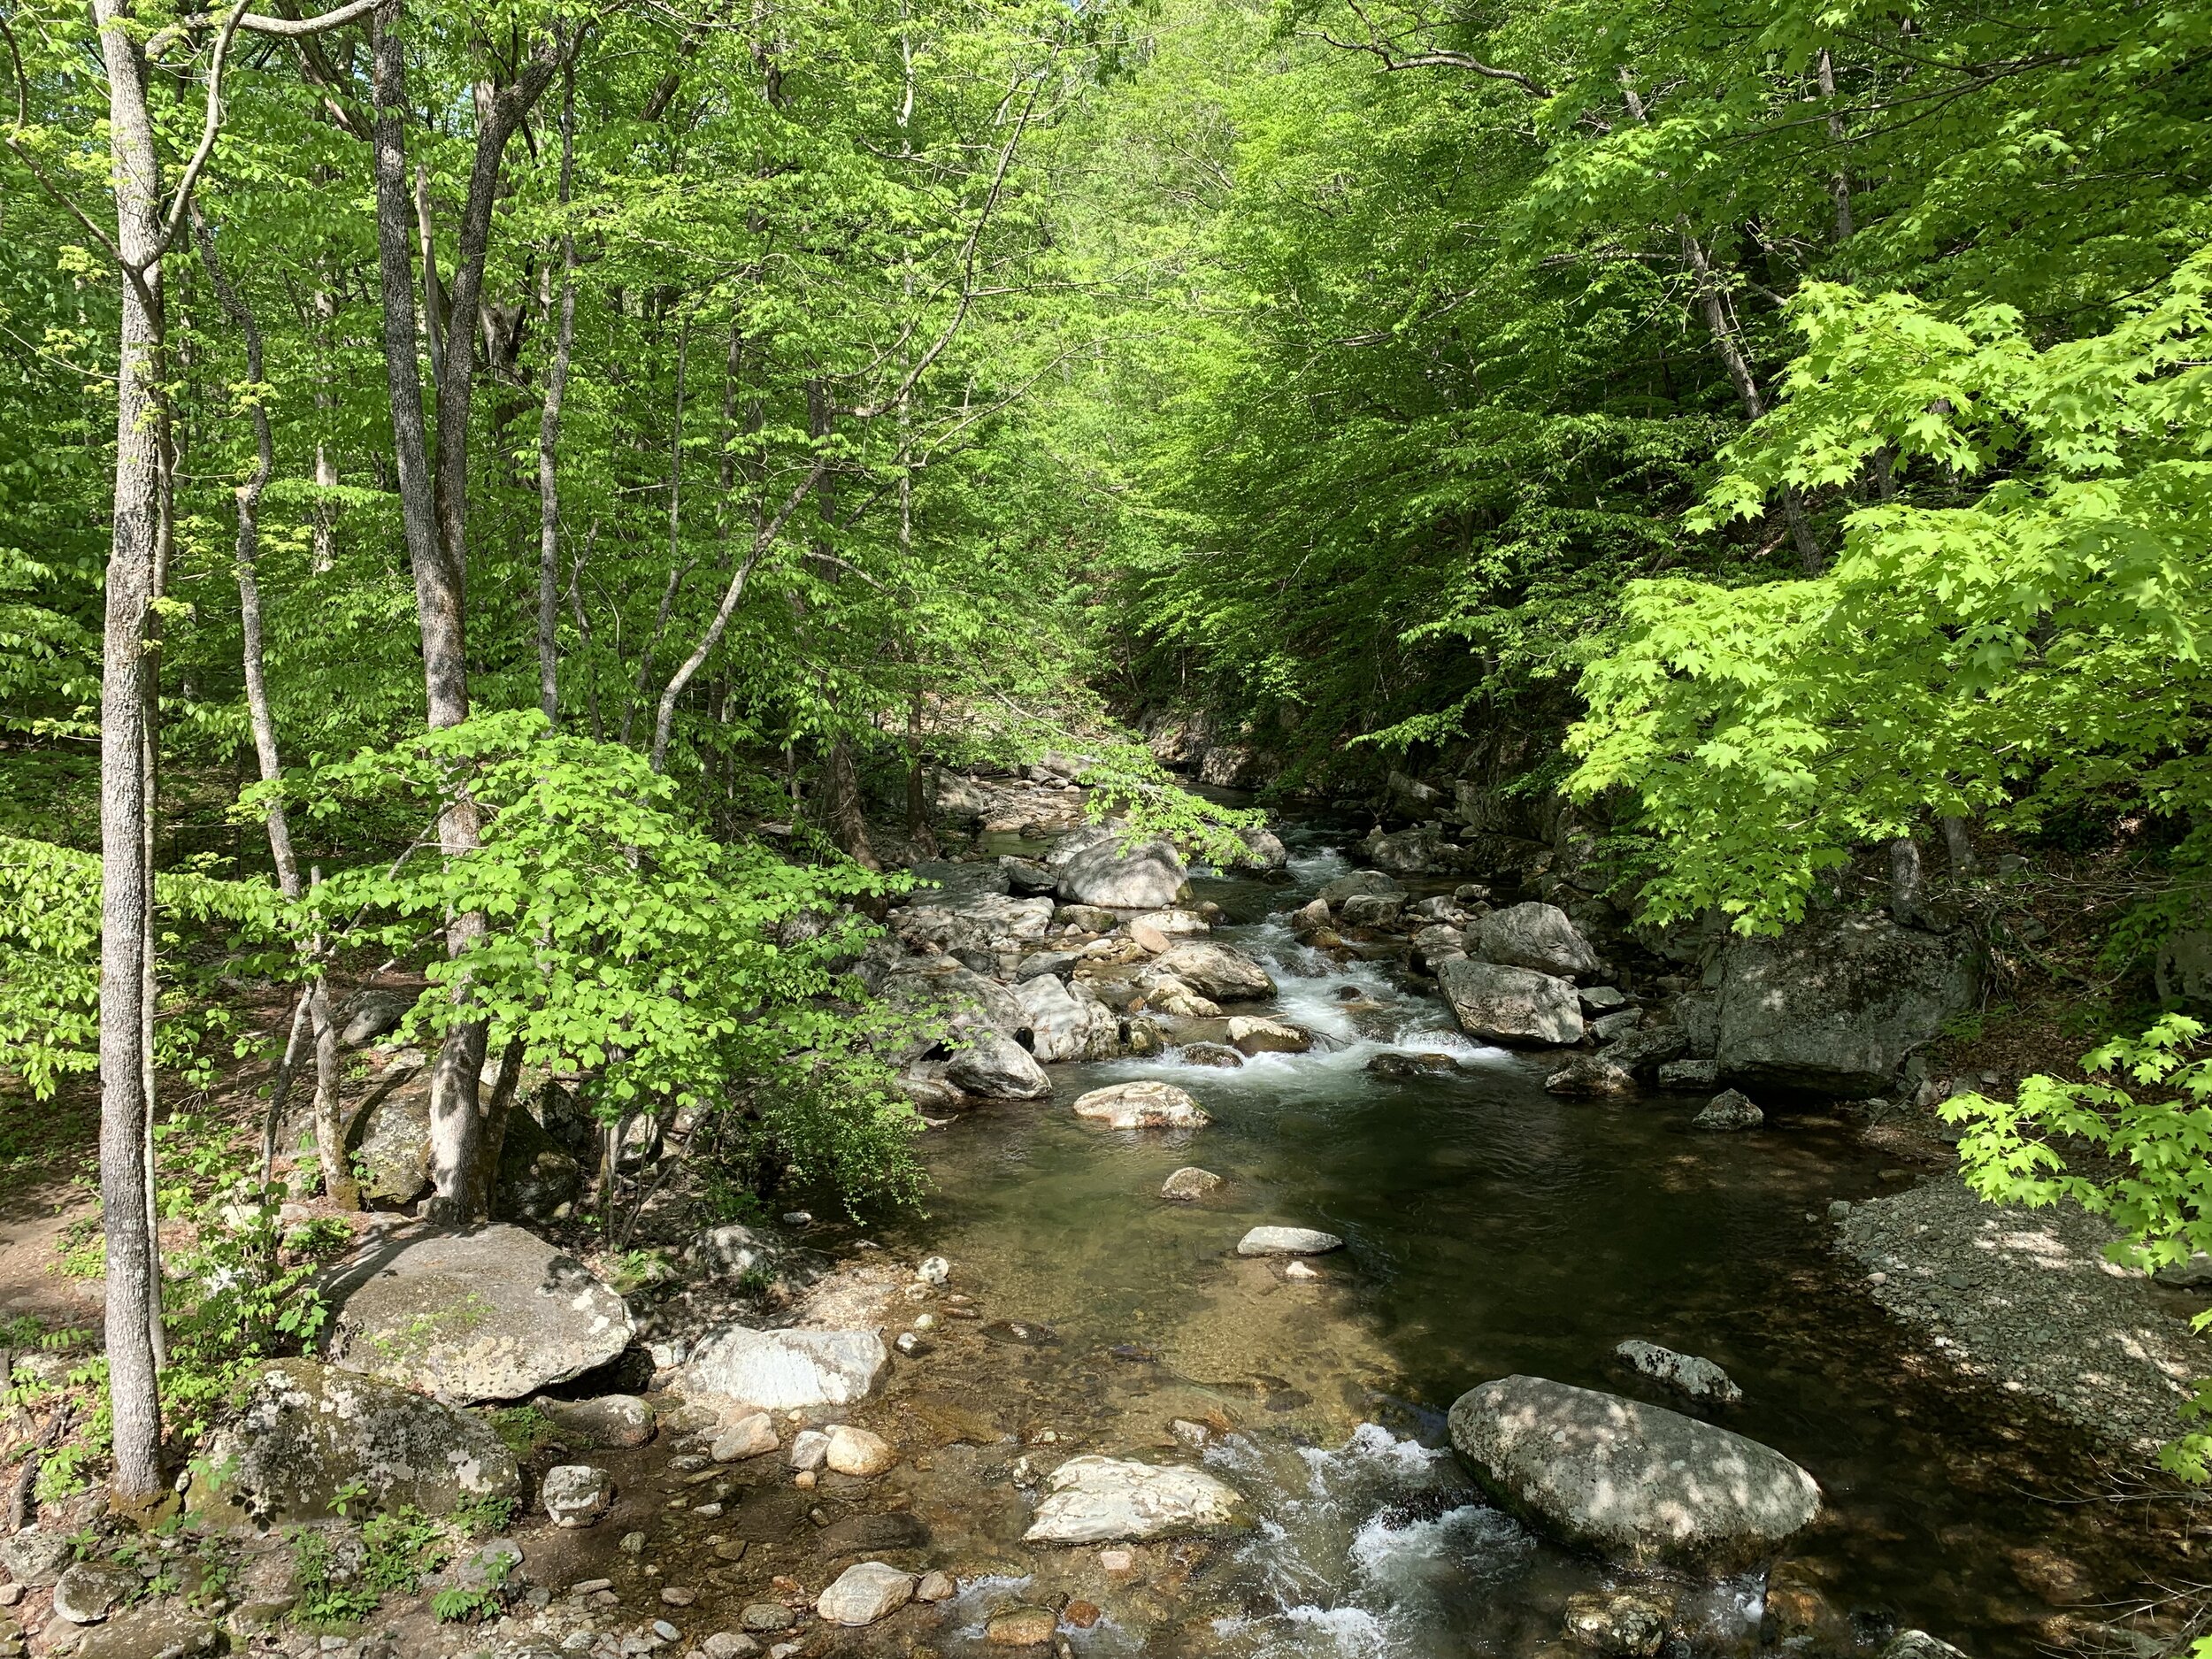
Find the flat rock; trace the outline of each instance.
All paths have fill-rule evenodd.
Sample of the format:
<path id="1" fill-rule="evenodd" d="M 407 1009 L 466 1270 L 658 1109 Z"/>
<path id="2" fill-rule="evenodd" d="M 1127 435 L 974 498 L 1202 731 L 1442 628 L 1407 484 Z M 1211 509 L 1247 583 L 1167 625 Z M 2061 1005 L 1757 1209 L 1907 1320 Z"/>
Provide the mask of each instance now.
<path id="1" fill-rule="evenodd" d="M 826 1623 L 849 1627 L 866 1626 L 885 1618 L 911 1600 L 916 1581 L 914 1576 L 876 1560 L 851 1565 L 817 1598 L 815 1613 Z"/>
<path id="2" fill-rule="evenodd" d="M 1223 1178 L 1196 1166 L 1184 1166 L 1171 1173 L 1163 1183 L 1161 1195 L 1171 1200 L 1188 1202 L 1202 1198 L 1223 1186 Z"/>
<path id="3" fill-rule="evenodd" d="M 1022 1605 L 1001 1609 L 991 1616 L 985 1625 L 985 1640 L 992 1646 L 1005 1647 L 1035 1647 L 1050 1642 L 1058 1627 L 1059 1617 L 1050 1608 L 1030 1605 Z"/>
<path id="4" fill-rule="evenodd" d="M 123 1609 L 97 1625 L 87 1628 L 70 1653 L 73 1659 L 212 1659 L 231 1650 L 221 1627 L 178 1601 L 165 1600 Z"/>
<path id="5" fill-rule="evenodd" d="M 1698 1403 L 1717 1407 L 1740 1403 L 1743 1393 L 1721 1366 L 1703 1357 L 1685 1355 L 1640 1339 L 1631 1339 L 1617 1344 L 1613 1353 L 1624 1365 Z"/>
<path id="6" fill-rule="evenodd" d="M 1582 1041 L 1584 1022 L 1575 988 L 1569 979 L 1520 967 L 1467 959 L 1443 962 L 1438 971 L 1439 984 L 1463 1030 L 1483 1040 L 1503 1043 L 1565 1046 Z"/>
<path id="7" fill-rule="evenodd" d="M 1451 1444 L 1484 1486 L 1500 1504 L 1563 1541 L 1639 1569 L 1671 1566 L 1715 1573 L 1740 1571 L 1770 1557 L 1820 1510 L 1820 1491 L 1809 1474 L 1769 1447 L 1677 1412 L 1544 1379 L 1516 1375 L 1483 1385 L 1459 1397 L 1448 1414 Z"/>
<path id="8" fill-rule="evenodd" d="M 930 1530 L 921 1518 L 909 1509 L 849 1516 L 821 1530 L 815 1540 L 818 1551 L 828 1559 L 849 1555 L 869 1555 L 907 1550 L 927 1549 L 932 1540 Z"/>
<path id="9" fill-rule="evenodd" d="M 1212 1119 L 1185 1090 L 1155 1079 L 1103 1087 L 1079 1096 L 1073 1105 L 1076 1115 L 1117 1129 L 1194 1128 L 1208 1125 Z"/>
<path id="10" fill-rule="evenodd" d="M 1400 1079 L 1454 1073 L 1459 1068 L 1452 1055 L 1441 1053 L 1409 1053 L 1394 1051 L 1374 1055 L 1365 1064 L 1363 1070 L 1379 1076 Z"/>
<path id="11" fill-rule="evenodd" d="M 1344 1241 L 1340 1237 L 1323 1231 L 1292 1226 L 1263 1225 L 1251 1228 L 1240 1241 L 1237 1253 L 1245 1256 L 1302 1256 L 1325 1254 L 1341 1248 Z"/>
<path id="12" fill-rule="evenodd" d="M 568 1255 L 517 1226 L 496 1225 L 373 1245 L 334 1276 L 326 1293 L 334 1309 L 327 1352 L 334 1363 L 426 1392 L 457 1403 L 521 1399 L 605 1364 L 629 1346 L 634 1327 L 624 1300 Z"/>
<path id="13" fill-rule="evenodd" d="M 144 1583 L 135 1571 L 111 1562 L 93 1561 L 73 1564 L 61 1573 L 52 1590 L 51 1607 L 58 1617 L 77 1625 L 96 1624 L 141 1594 Z"/>
<path id="14" fill-rule="evenodd" d="M 1207 941 L 1179 943 L 1153 960 L 1157 969 L 1176 978 L 1217 1002 L 1258 1000 L 1274 997 L 1278 987 L 1263 967 L 1247 954 L 1228 945 Z"/>
<path id="15" fill-rule="evenodd" d="M 1246 1056 L 1226 1044 L 1207 1041 L 1187 1043 L 1181 1048 L 1179 1056 L 1183 1064 L 1217 1069 L 1235 1069 L 1244 1065 Z"/>
<path id="16" fill-rule="evenodd" d="M 206 1472 L 196 1478 L 187 1506 L 196 1510 L 231 1511 L 269 1525 L 306 1522 L 334 1517 L 349 1489 L 365 1486 L 368 1502 L 380 1509 L 410 1505 L 433 1515 L 448 1515 L 469 1499 L 518 1497 L 522 1483 L 515 1457 L 485 1419 L 383 1380 L 302 1358 L 273 1361 L 261 1368 L 235 1415 L 218 1427 L 204 1447 Z"/>
<path id="17" fill-rule="evenodd" d="M 824 1404 L 841 1405 L 857 1402 L 872 1390 L 888 1360 L 884 1344 L 873 1332 L 798 1329 L 760 1330 L 733 1325 L 708 1334 L 695 1348 L 685 1371 L 693 1391 L 714 1394 L 769 1410 L 787 1410 Z"/>
<path id="18" fill-rule="evenodd" d="M 1056 1470 L 1046 1482 L 1048 1489 L 1023 1539 L 1025 1542 L 1073 1544 L 1141 1540 L 1222 1530 L 1242 1523 L 1241 1494 L 1207 1471 L 1179 1465 L 1156 1465 L 1094 1455 L 1074 1458 Z"/>
<path id="19" fill-rule="evenodd" d="M 727 1463 L 772 1453 L 780 1448 L 780 1440 L 770 1416 L 763 1410 L 745 1414 L 719 1432 L 710 1445 L 710 1455 L 715 1462 Z"/>

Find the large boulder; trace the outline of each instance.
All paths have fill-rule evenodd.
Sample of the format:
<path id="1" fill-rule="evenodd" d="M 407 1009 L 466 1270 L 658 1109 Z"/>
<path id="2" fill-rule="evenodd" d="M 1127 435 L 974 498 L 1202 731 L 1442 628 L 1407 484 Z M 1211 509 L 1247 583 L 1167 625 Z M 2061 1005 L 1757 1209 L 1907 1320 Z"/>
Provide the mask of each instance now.
<path id="1" fill-rule="evenodd" d="M 340 1042 L 346 1047 L 362 1047 L 395 1030 L 419 999 L 418 992 L 369 986 L 356 992 L 344 1002 L 339 1012 Z"/>
<path id="2" fill-rule="evenodd" d="M 1318 891 L 1318 899 L 1332 906 L 1341 904 L 1348 897 L 1362 895 L 1404 895 L 1407 890 L 1394 879 L 1379 871 L 1369 870 L 1352 872 L 1325 884 Z"/>
<path id="3" fill-rule="evenodd" d="M 1210 942 L 1191 942 L 1176 945 L 1155 959 L 1153 965 L 1157 972 L 1173 976 L 1216 1002 L 1258 1000 L 1274 996 L 1278 988 L 1267 971 L 1250 956 L 1231 946 Z"/>
<path id="4" fill-rule="evenodd" d="M 1856 1099 L 1882 1093 L 1909 1055 L 1937 1036 L 1947 1021 L 1978 1005 L 1981 979 L 1979 956 L 1966 934 L 1939 935 L 1898 926 L 1886 917 L 1852 917 L 1815 931 L 1732 941 L 1722 956 L 1714 1056 L 1722 1080 L 1748 1088 Z"/>
<path id="5" fill-rule="evenodd" d="M 1104 1059 L 1118 1054 L 1120 1047 L 1119 1018 L 1085 984 L 1066 985 L 1048 973 L 1018 982 L 1014 992 L 1032 1028 L 1034 1058 L 1046 1063 Z"/>
<path id="6" fill-rule="evenodd" d="M 989 1028 L 971 1028 L 961 1033 L 962 1045 L 946 1065 L 945 1079 L 964 1092 L 988 1099 L 1032 1100 L 1048 1098 L 1052 1092 L 1051 1079 L 1031 1053 L 1007 1036 Z"/>
<path id="7" fill-rule="evenodd" d="M 624 1300 L 571 1256 L 517 1226 L 496 1225 L 377 1242 L 336 1272 L 325 1293 L 334 1310 L 328 1352 L 333 1362 L 461 1403 L 520 1399 L 603 1365 L 621 1353 L 634 1337 L 633 1322 Z"/>
<path id="8" fill-rule="evenodd" d="M 408 1208 L 431 1190 L 429 1075 L 426 1070 L 414 1069 L 390 1076 L 374 1089 L 356 1118 L 349 1148 L 352 1163 L 360 1178 L 359 1192 L 364 1202 L 373 1207 Z"/>
<path id="9" fill-rule="evenodd" d="M 1463 958 L 1446 961 L 1438 969 L 1439 985 L 1463 1031 L 1488 1041 L 1563 1047 L 1580 1041 L 1584 1034 L 1584 1020 L 1573 985 L 1567 979 L 1523 968 Z"/>
<path id="10" fill-rule="evenodd" d="M 1443 837 L 1439 830 L 1425 825 L 1391 834 L 1372 834 L 1363 847 L 1367 856 L 1378 868 L 1395 875 L 1418 874 L 1446 867 L 1447 856 Z"/>
<path id="11" fill-rule="evenodd" d="M 1048 1494 L 1041 1501 L 1023 1541 L 1035 1543 L 1081 1544 L 1141 1540 L 1227 1530 L 1243 1521 L 1241 1494 L 1204 1471 L 1176 1465 L 1155 1465 L 1093 1455 L 1075 1458 L 1059 1467 L 1048 1479 Z"/>
<path id="12" fill-rule="evenodd" d="M 1055 847 L 1048 861 L 1059 868 L 1058 895 L 1068 902 L 1111 908 L 1149 910 L 1172 904 L 1187 886 L 1187 869 L 1170 841 L 1157 836 L 1124 847 L 1124 838 L 1115 828 L 1102 826 L 1074 833 Z"/>
<path id="13" fill-rule="evenodd" d="M 1548 903 L 1529 901 L 1479 917 L 1466 934 L 1471 953 L 1488 962 L 1524 968 L 1570 979 L 1597 973 L 1603 964 L 1563 910 Z"/>
<path id="14" fill-rule="evenodd" d="M 823 1405 L 849 1405 L 868 1395 L 888 1361 L 882 1340 L 868 1331 L 796 1329 L 761 1330 L 732 1325 L 710 1333 L 694 1352 L 686 1371 L 690 1392 L 713 1394 L 766 1410 L 793 1410 Z"/>
<path id="15" fill-rule="evenodd" d="M 398 1385 L 304 1358 L 272 1361 L 252 1379 L 241 1406 L 210 1435 L 187 1505 L 231 1519 L 248 1518 L 267 1525 L 319 1521 L 363 1505 L 388 1509 L 409 1505 L 432 1515 L 447 1515 L 467 1500 L 518 1497 L 522 1483 L 515 1457 L 484 1417 L 454 1409 Z"/>
<path id="16" fill-rule="evenodd" d="M 1737 1572 L 1768 1559 L 1819 1513 L 1820 1492 L 1811 1475 L 1769 1447 L 1674 1411 L 1539 1378 L 1516 1375 L 1479 1386 L 1455 1402 L 1448 1417 L 1451 1444 L 1487 1492 L 1502 1506 L 1560 1540 L 1638 1570 L 1668 1566 L 1714 1573 Z"/>

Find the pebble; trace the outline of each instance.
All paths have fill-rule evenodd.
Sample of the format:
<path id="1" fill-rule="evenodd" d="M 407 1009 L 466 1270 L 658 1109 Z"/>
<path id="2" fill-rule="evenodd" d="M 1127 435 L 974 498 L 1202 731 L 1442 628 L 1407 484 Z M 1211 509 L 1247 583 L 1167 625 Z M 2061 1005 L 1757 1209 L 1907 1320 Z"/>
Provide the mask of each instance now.
<path id="1" fill-rule="evenodd" d="M 806 1210 L 801 1210 L 784 1213 L 781 1217 L 782 1221 L 786 1225 L 803 1226 L 811 1225 L 813 1219 L 811 1213 Z"/>
<path id="2" fill-rule="evenodd" d="M 948 1283 L 950 1276 L 950 1265 L 947 1258 L 941 1256 L 932 1256 L 924 1259 L 917 1267 L 917 1278 L 925 1284 L 940 1286 Z"/>
<path id="3" fill-rule="evenodd" d="M 724 1506 L 719 1502 L 710 1502 L 693 1506 L 691 1512 L 695 1516 L 709 1519 L 719 1517 L 724 1511 Z"/>
<path id="4" fill-rule="evenodd" d="M 733 1563 L 743 1560 L 749 1546 L 746 1540 L 716 1541 L 713 1547 L 715 1555 L 722 1561 Z"/>
<path id="5" fill-rule="evenodd" d="M 647 1540 L 645 1532 L 634 1531 L 625 1535 L 619 1541 L 618 1548 L 626 1553 L 634 1555 L 641 1555 L 645 1548 Z"/>
<path id="6" fill-rule="evenodd" d="M 1110 1574 L 1120 1574 L 1133 1571 L 1135 1556 L 1131 1549 L 1117 1548 L 1102 1550 L 1098 1557 L 1100 1568 Z"/>
<path id="7" fill-rule="evenodd" d="M 934 1345 L 926 1338 L 912 1331 L 901 1333 L 895 1340 L 894 1347 L 900 1353 L 910 1357 L 924 1356 L 934 1351 Z"/>
<path id="8" fill-rule="evenodd" d="M 751 1632 L 771 1632 L 788 1629 L 794 1621 L 791 1610 L 780 1603 L 763 1602 L 746 1605 L 741 1611 L 740 1622 L 745 1630 Z"/>
<path id="9" fill-rule="evenodd" d="M 801 1489 L 810 1490 L 816 1486 L 818 1478 L 815 1470 L 803 1470 L 794 1475 L 794 1486 Z"/>
<path id="10" fill-rule="evenodd" d="M 917 1585 L 914 1598 L 920 1601 L 932 1603 L 949 1600 L 958 1593 L 957 1582 L 951 1574 L 941 1570 L 934 1570 L 924 1575 Z"/>
<path id="11" fill-rule="evenodd" d="M 664 1620 L 656 1620 L 651 1627 L 654 1634 L 664 1641 L 673 1641 L 680 1637 L 680 1631 L 674 1625 Z"/>
<path id="12" fill-rule="evenodd" d="M 937 1317 L 931 1313 L 924 1312 L 916 1316 L 912 1323 L 915 1329 L 918 1331 L 928 1331 L 935 1328 L 938 1323 Z"/>
<path id="13" fill-rule="evenodd" d="M 680 1608 L 690 1606 L 695 1601 L 697 1594 L 695 1590 L 687 1587 L 671 1586 L 663 1587 L 659 1593 L 662 1602 L 666 1605 Z"/>
<path id="14" fill-rule="evenodd" d="M 595 1578 L 580 1581 L 571 1586 L 569 1594 L 582 1596 L 611 1589 L 612 1586 L 612 1579 L 604 1578 Z"/>
<path id="15" fill-rule="evenodd" d="M 1320 1271 L 1303 1261 L 1293 1259 L 1283 1270 L 1283 1277 L 1288 1279 L 1301 1281 L 1319 1280 L 1323 1276 Z"/>

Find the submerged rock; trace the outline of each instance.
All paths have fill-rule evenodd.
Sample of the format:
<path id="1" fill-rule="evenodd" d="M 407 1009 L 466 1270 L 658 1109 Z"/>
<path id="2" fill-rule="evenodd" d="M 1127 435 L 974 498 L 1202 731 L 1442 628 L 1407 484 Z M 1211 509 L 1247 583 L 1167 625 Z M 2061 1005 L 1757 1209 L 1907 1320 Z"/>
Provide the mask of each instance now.
<path id="1" fill-rule="evenodd" d="M 1614 1350 L 1615 1356 L 1629 1368 L 1662 1384 L 1690 1400 L 1705 1405 L 1727 1406 L 1741 1402 L 1742 1391 L 1720 1366 L 1705 1358 L 1682 1354 L 1638 1338 L 1619 1342 Z"/>
<path id="2" fill-rule="evenodd" d="M 1635 1094 L 1636 1082 L 1632 1072 L 1599 1055 L 1581 1055 L 1574 1056 L 1561 1069 L 1547 1078 L 1544 1087 L 1548 1092 L 1555 1095 L 1583 1098 L 1611 1098 Z"/>
<path id="3" fill-rule="evenodd" d="M 1152 1079 L 1101 1087 L 1079 1096 L 1073 1105 L 1076 1115 L 1117 1129 L 1192 1128 L 1203 1126 L 1212 1120 L 1190 1094 L 1177 1087 Z"/>
<path id="4" fill-rule="evenodd" d="M 1319 1230 L 1280 1225 L 1263 1225 L 1251 1228 L 1239 1242 L 1238 1254 L 1247 1256 L 1303 1256 L 1329 1253 L 1343 1247 L 1342 1238 Z"/>
<path id="5" fill-rule="evenodd" d="M 1170 1173 L 1161 1187 L 1161 1196 L 1180 1202 L 1195 1201 L 1219 1188 L 1223 1184 L 1223 1178 L 1196 1166 L 1186 1166 Z"/>
<path id="6" fill-rule="evenodd" d="M 1675 1618 L 1676 1606 L 1672 1598 L 1661 1592 L 1629 1589 L 1578 1593 L 1567 1599 L 1563 1632 L 1578 1647 L 1618 1659 L 1647 1659 L 1660 1651 Z"/>
<path id="7" fill-rule="evenodd" d="M 1764 1122 L 1763 1113 L 1758 1106 L 1737 1090 L 1729 1089 L 1713 1097 L 1693 1121 L 1693 1127 L 1714 1131 L 1732 1132 L 1760 1127 Z"/>
<path id="8" fill-rule="evenodd" d="M 1458 1068 L 1456 1060 L 1448 1054 L 1429 1052 L 1420 1053 L 1386 1052 L 1374 1056 L 1366 1062 L 1363 1070 L 1379 1076 L 1393 1078 L 1405 1078 L 1455 1072 Z"/>
<path id="9" fill-rule="evenodd" d="M 1047 1482 L 1048 1490 L 1023 1540 L 1026 1542 L 1074 1544 L 1144 1540 L 1230 1528 L 1242 1522 L 1242 1499 L 1235 1490 L 1206 1471 L 1178 1465 L 1156 1465 L 1094 1455 L 1074 1458 L 1054 1471 Z"/>
<path id="10" fill-rule="evenodd" d="M 1471 1035 L 1496 1042 L 1563 1046 L 1581 1041 L 1585 1025 L 1572 984 L 1567 979 L 1523 968 L 1468 959 L 1445 961 L 1438 970 L 1439 983 L 1463 1029 Z"/>
<path id="11" fill-rule="evenodd" d="M 1638 1569 L 1668 1565 L 1721 1574 L 1743 1570 L 1766 1559 L 1818 1515 L 1820 1490 L 1809 1474 L 1769 1447 L 1677 1412 L 1539 1378 L 1515 1375 L 1483 1385 L 1459 1397 L 1448 1413 L 1452 1445 L 1487 1491 L 1503 1506 L 1563 1540 Z"/>
<path id="12" fill-rule="evenodd" d="M 1881 1649 L 1878 1659 L 1967 1659 L 1967 1655 L 1959 1648 L 1922 1630 L 1909 1629 L 1900 1632 Z"/>
<path id="13" fill-rule="evenodd" d="M 1220 1069 L 1236 1069 L 1245 1064 L 1245 1056 L 1237 1049 L 1225 1043 L 1197 1041 L 1184 1045 L 1179 1052 L 1182 1064 Z"/>
<path id="14" fill-rule="evenodd" d="M 303 1358 L 271 1362 L 255 1378 L 238 1412 L 217 1429 L 205 1446 L 204 1468 L 187 1498 L 192 1509 L 236 1512 L 269 1525 L 330 1519 L 351 1497 L 387 1509 L 410 1504 L 430 1515 L 448 1515 L 469 1499 L 517 1497 L 522 1486 L 516 1458 L 483 1417 L 451 1408 L 390 1382 Z"/>
<path id="15" fill-rule="evenodd" d="M 733 1325 L 710 1333 L 698 1345 L 686 1370 L 691 1389 L 770 1410 L 787 1410 L 824 1404 L 849 1405 L 867 1396 L 888 1360 L 883 1342 L 873 1332 L 793 1329 L 763 1331 Z"/>
<path id="16" fill-rule="evenodd" d="M 634 1327 L 624 1300 L 570 1256 L 517 1226 L 495 1225 L 374 1244 L 334 1275 L 326 1294 L 334 1308 L 328 1356 L 341 1366 L 377 1375 L 457 1403 L 522 1399 L 609 1363 L 630 1345 Z"/>

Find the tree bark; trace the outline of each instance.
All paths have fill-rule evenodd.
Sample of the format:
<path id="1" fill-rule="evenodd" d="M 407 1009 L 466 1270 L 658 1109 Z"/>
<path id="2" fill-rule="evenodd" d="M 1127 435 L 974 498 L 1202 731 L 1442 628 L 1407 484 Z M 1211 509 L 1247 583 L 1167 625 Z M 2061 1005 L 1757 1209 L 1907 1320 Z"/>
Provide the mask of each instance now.
<path id="1" fill-rule="evenodd" d="M 1964 817 L 1947 815 L 1939 818 L 1940 827 L 1945 840 L 1951 875 L 1955 879 L 1963 879 L 1972 874 L 1976 867 L 1976 860 Z"/>
<path id="2" fill-rule="evenodd" d="M 161 221 L 157 150 L 147 92 L 147 68 L 130 0 L 96 0 L 94 13 L 110 88 L 112 182 L 118 217 L 117 251 L 125 265 L 119 331 L 117 450 L 112 533 L 106 577 L 101 722 L 102 942 L 100 975 L 101 1184 L 106 1268 L 105 1336 L 113 1425 L 112 1492 L 124 1504 L 144 1504 L 161 1491 L 159 1380 L 152 1325 L 161 1314 L 145 1156 L 151 1112 L 148 966 L 152 949 L 151 819 L 147 757 L 154 741 L 157 672 L 153 623 L 159 577 L 163 479 Z"/>
<path id="3" fill-rule="evenodd" d="M 1888 848 L 1890 870 L 1891 909 L 1893 920 L 1901 926 L 1916 924 L 1924 917 L 1924 885 L 1922 858 L 1917 842 L 1909 836 L 1893 839 Z"/>
<path id="4" fill-rule="evenodd" d="M 552 360 L 549 369 L 540 432 L 538 473 L 541 510 L 537 632 L 541 707 L 549 727 L 557 724 L 558 525 L 559 507 L 557 457 L 561 413 L 568 378 L 574 331 L 576 250 L 573 229 L 565 218 L 572 204 L 574 123 L 573 64 L 565 69 L 561 124 L 560 204 L 564 213 L 560 280 Z"/>

